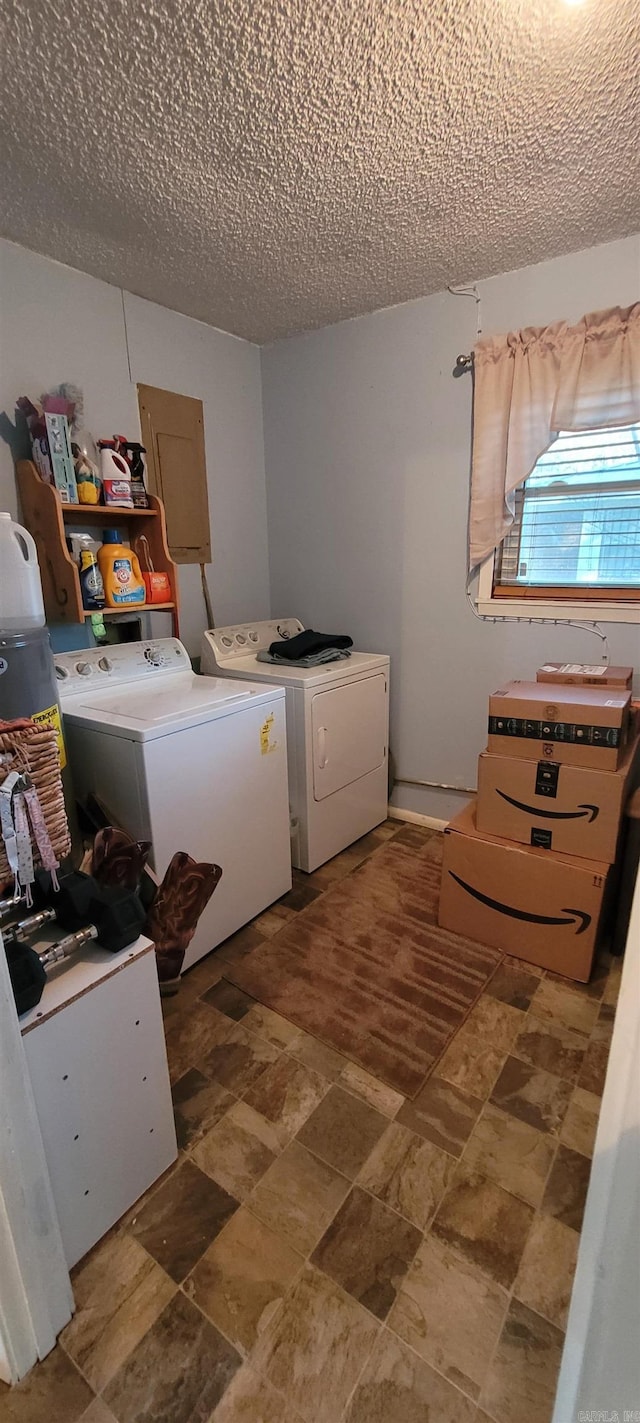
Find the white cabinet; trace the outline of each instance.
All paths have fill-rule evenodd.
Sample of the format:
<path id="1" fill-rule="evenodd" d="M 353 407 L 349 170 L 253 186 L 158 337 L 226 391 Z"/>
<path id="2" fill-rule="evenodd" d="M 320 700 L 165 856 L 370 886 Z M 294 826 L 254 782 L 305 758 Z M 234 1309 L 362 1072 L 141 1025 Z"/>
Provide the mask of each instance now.
<path id="1" fill-rule="evenodd" d="M 72 963 L 55 971 L 48 981 L 40 1003 L 21 1019 L 21 1030 L 67 1263 L 71 1268 L 175 1160 L 177 1151 L 159 990 L 153 945 L 141 938 L 130 948 L 114 955 L 100 949 L 87 949 Z"/>

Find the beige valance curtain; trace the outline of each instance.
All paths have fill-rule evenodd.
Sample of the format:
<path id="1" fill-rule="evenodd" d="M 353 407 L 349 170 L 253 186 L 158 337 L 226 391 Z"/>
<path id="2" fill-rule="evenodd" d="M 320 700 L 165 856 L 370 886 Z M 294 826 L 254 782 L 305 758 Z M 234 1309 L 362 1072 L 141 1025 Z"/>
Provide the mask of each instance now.
<path id="1" fill-rule="evenodd" d="M 622 426 L 640 422 L 640 301 L 627 309 L 615 308 L 585 315 L 574 327 L 562 320 L 543 328 L 532 328 L 481 340 L 474 350 L 474 418 L 469 541 L 469 562 L 472 569 L 490 555 L 504 538 L 514 519 L 514 491 L 532 471 L 538 458 L 552 443 L 558 432 Z"/>

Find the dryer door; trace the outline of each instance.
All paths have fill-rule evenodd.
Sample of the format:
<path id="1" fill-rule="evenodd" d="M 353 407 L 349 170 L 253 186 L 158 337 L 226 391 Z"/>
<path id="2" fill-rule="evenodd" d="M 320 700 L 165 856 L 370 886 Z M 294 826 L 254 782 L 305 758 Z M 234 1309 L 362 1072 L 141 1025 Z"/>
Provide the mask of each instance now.
<path id="1" fill-rule="evenodd" d="M 312 699 L 311 716 L 314 800 L 320 801 L 379 767 L 385 760 L 387 736 L 387 701 L 386 678 L 382 672 L 373 676 L 350 682 L 317 693 Z"/>

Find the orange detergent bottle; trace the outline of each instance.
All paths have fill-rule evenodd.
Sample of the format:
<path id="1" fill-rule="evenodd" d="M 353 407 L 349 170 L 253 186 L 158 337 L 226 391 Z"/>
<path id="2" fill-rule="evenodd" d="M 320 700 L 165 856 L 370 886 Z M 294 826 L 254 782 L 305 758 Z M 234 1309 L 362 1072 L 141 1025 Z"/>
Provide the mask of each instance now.
<path id="1" fill-rule="evenodd" d="M 119 608 L 144 604 L 146 595 L 144 582 L 137 557 L 130 547 L 120 542 L 120 535 L 117 529 L 110 528 L 103 530 L 103 542 L 98 550 L 97 559 L 104 586 L 106 606 L 112 608 Z"/>

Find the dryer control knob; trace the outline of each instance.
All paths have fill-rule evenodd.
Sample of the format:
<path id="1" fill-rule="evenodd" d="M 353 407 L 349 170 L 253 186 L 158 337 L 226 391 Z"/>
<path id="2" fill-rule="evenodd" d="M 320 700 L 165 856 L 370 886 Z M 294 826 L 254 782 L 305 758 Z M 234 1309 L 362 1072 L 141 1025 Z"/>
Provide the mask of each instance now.
<path id="1" fill-rule="evenodd" d="M 98 660 L 98 665 L 101 670 L 108 673 L 112 670 L 113 664 L 107 657 L 103 657 Z"/>
<path id="2" fill-rule="evenodd" d="M 62 666 L 55 664 L 55 672 L 57 680 L 62 680 L 66 679 L 69 675 L 68 669 Z"/>
<path id="3" fill-rule="evenodd" d="M 86 676 L 91 674 L 91 664 L 87 662 L 78 662 L 76 665 L 76 671 L 81 675 Z"/>

